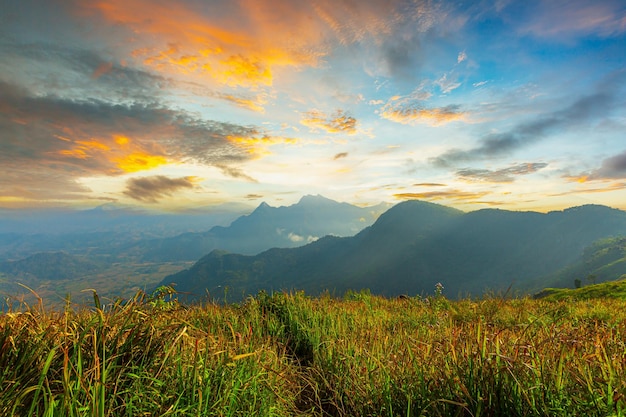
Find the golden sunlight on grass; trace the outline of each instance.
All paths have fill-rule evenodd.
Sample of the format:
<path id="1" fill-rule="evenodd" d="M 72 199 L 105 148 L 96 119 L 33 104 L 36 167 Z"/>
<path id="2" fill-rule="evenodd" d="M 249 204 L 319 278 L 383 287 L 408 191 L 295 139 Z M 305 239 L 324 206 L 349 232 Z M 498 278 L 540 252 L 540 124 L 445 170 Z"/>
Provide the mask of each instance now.
<path id="1" fill-rule="evenodd" d="M 41 305 L 0 315 L 0 414 L 8 416 L 107 416 L 130 415 L 189 416 L 237 415 L 382 416 L 498 416 L 502 415 L 619 416 L 626 415 L 626 307 L 623 300 L 598 300 L 549 302 L 540 300 L 489 298 L 451 302 L 438 293 L 425 298 L 384 299 L 365 292 L 347 294 L 343 299 L 306 297 L 302 294 L 260 294 L 240 305 L 182 306 L 170 298 L 172 290 L 164 286 L 150 296 L 139 294 L 131 300 L 104 306 L 94 292 L 94 309 L 46 311 Z"/>

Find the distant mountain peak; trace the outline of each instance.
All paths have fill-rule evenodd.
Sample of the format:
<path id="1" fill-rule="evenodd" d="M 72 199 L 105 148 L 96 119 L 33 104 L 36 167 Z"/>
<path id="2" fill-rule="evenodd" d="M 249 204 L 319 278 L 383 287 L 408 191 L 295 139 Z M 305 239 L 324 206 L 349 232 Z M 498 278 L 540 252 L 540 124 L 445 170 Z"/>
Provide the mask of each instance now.
<path id="1" fill-rule="evenodd" d="M 309 202 L 330 201 L 334 201 L 319 194 L 315 195 L 303 195 L 299 201 L 299 203 Z"/>
<path id="2" fill-rule="evenodd" d="M 295 205 L 300 206 L 336 206 L 345 204 L 347 203 L 341 203 L 318 194 L 319 195 L 306 195 L 302 196 L 298 203 Z"/>
<path id="3" fill-rule="evenodd" d="M 96 212 L 100 212 L 117 211 L 124 210 L 133 211 L 133 208 L 130 206 L 117 203 L 109 202 L 110 203 L 105 203 L 92 208 L 92 209 L 86 211 Z"/>
<path id="4" fill-rule="evenodd" d="M 267 211 L 268 209 L 272 209 L 272 207 L 268 204 L 265 202 L 261 202 L 258 207 L 254 210 L 255 213 Z"/>

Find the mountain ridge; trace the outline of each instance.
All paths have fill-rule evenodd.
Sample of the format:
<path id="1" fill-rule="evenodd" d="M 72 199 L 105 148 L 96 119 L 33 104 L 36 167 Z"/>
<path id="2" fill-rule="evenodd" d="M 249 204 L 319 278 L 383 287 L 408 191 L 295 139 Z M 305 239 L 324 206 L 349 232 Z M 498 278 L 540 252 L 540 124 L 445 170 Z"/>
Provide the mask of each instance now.
<path id="1" fill-rule="evenodd" d="M 295 247 L 312 242 L 328 234 L 334 234 L 342 236 L 351 236 L 373 223 L 377 218 L 389 205 L 384 203 L 368 207 L 359 207 L 318 196 L 303 196 L 298 203 L 289 206 L 271 207 L 264 201 L 253 211 L 236 219 L 228 226 L 216 226 L 205 232 L 184 234 L 166 239 L 156 239 L 149 243 L 143 243 L 143 248 L 128 249 L 144 251 L 143 259 L 169 261 L 196 260 L 214 249 L 222 249 L 247 255 L 253 255 L 274 247 Z"/>
<path id="2" fill-rule="evenodd" d="M 443 282 L 451 296 L 480 295 L 486 290 L 503 291 L 513 283 L 517 290 L 530 292 L 533 279 L 555 273 L 578 259 L 583 249 L 598 239 L 626 233 L 626 212 L 608 207 L 593 205 L 546 213 L 485 209 L 467 213 L 448 207 L 421 201 L 407 201 L 396 205 L 380 216 L 376 222 L 352 237 L 335 238 L 328 237 L 298 248 L 290 249 L 276 249 L 245 257 L 232 253 L 215 255 L 211 264 L 203 265 L 202 258 L 192 268 L 165 278 L 160 284 L 166 285 L 174 282 L 181 291 L 195 293 L 205 287 L 231 287 L 231 294 L 249 294 L 261 290 L 303 289 L 313 294 L 326 290 L 341 292 L 366 288 L 377 294 L 392 296 L 407 293 L 417 294 L 430 291 L 437 282 Z M 222 264 L 215 260 L 220 257 L 225 258 Z"/>

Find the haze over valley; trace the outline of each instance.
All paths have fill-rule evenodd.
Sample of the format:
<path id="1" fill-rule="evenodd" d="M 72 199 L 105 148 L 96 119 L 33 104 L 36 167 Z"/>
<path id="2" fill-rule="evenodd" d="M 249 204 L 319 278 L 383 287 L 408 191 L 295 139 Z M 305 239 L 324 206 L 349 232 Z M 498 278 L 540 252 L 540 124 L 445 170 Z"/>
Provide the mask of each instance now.
<path id="1" fill-rule="evenodd" d="M 69 292 L 77 303 L 91 298 L 89 293 L 80 293 L 85 289 L 95 289 L 106 297 L 132 297 L 137 290 L 149 291 L 166 275 L 183 269 L 215 249 L 227 249 L 236 253 L 255 254 L 274 247 L 286 248 L 304 245 L 326 235 L 351 236 L 373 223 L 390 205 L 384 204 L 368 207 L 358 207 L 343 203 L 338 203 L 320 196 L 306 196 L 291 206 L 271 207 L 264 202 L 255 209 L 236 206 L 219 210 L 174 215 L 154 214 L 112 207 L 86 211 L 44 212 L 38 213 L 37 221 L 32 221 L 31 213 L 12 213 L 12 217 L 0 219 L 0 290 L 6 297 L 23 295 L 32 300 L 28 290 L 19 286 L 18 282 L 26 285 L 50 302 L 60 303 Z M 14 222 L 16 218 L 30 226 L 23 229 L 28 232 L 18 233 Z"/>

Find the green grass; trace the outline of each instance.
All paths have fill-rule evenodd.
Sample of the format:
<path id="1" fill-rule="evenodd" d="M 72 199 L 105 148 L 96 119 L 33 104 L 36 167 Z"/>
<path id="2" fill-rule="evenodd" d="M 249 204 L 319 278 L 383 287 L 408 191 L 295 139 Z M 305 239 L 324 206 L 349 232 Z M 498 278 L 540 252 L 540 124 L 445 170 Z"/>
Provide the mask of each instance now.
<path id="1" fill-rule="evenodd" d="M 549 288 L 545 289 L 536 295 L 537 298 L 542 298 L 549 301 L 570 300 L 585 300 L 601 298 L 611 298 L 620 299 L 626 301 L 626 275 L 619 280 L 606 282 L 598 284 L 590 285 L 575 289 L 561 288 Z"/>
<path id="2" fill-rule="evenodd" d="M 263 293 L 239 305 L 182 306 L 166 298 L 168 291 L 150 297 L 140 294 L 131 300 L 100 308 L 100 298 L 94 294 L 94 308 L 46 310 L 40 303 L 27 309 L 0 314 L 0 415 L 5 416 L 473 416 L 626 416 L 626 302 L 618 299 L 549 302 L 545 300 L 486 298 L 478 300 L 449 301 L 440 294 L 428 298 L 386 299 L 364 292 L 347 294 L 342 300 L 324 296 L 312 299 L 301 293 L 268 295 Z"/>

